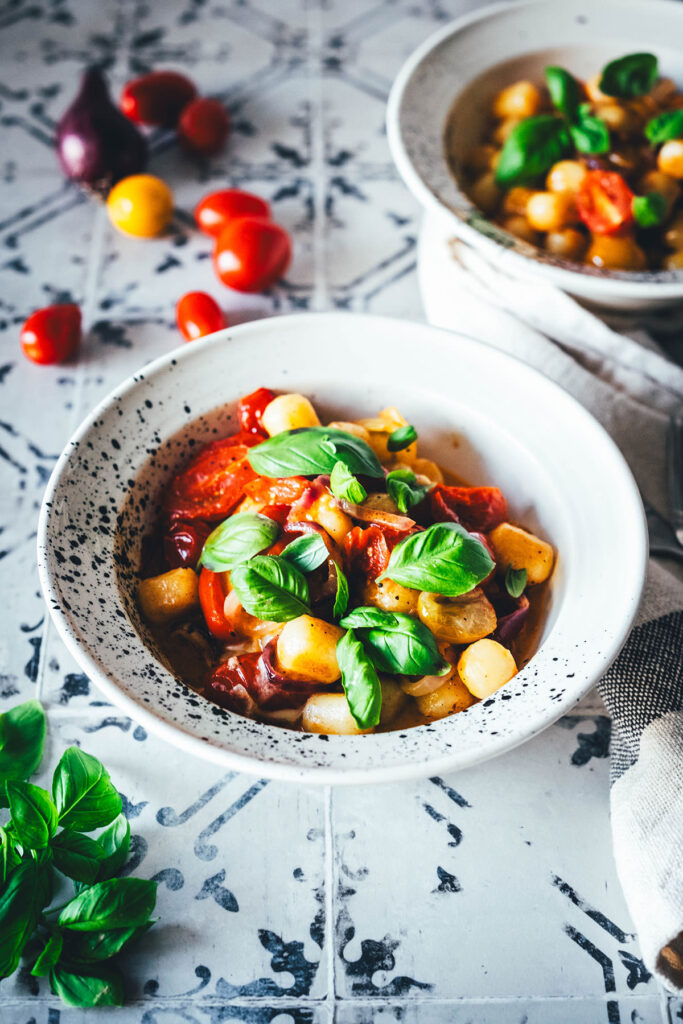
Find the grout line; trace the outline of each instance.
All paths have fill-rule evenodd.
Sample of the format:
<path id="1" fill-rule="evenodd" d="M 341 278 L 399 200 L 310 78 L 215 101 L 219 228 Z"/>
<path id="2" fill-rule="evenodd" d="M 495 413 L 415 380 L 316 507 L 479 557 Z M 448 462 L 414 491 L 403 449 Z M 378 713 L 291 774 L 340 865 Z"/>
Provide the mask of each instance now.
<path id="1" fill-rule="evenodd" d="M 335 909 L 335 866 L 334 862 L 335 852 L 333 825 L 333 791 L 331 786 L 325 786 L 324 800 L 325 834 L 325 909 L 327 952 L 327 1003 L 329 1010 L 329 1024 L 333 1024 L 335 1015 L 335 1007 L 337 999 L 336 970 L 336 947 L 335 942 L 336 932 Z"/>
<path id="2" fill-rule="evenodd" d="M 327 284 L 326 235 L 326 219 L 325 204 L 326 182 L 323 84 L 324 80 L 320 67 L 323 38 L 322 9 L 316 5 L 309 10 L 308 71 L 311 105 L 311 176 L 313 208 L 312 245 L 313 269 L 313 291 L 311 305 L 313 310 L 320 311 L 329 309 L 329 296 Z"/>

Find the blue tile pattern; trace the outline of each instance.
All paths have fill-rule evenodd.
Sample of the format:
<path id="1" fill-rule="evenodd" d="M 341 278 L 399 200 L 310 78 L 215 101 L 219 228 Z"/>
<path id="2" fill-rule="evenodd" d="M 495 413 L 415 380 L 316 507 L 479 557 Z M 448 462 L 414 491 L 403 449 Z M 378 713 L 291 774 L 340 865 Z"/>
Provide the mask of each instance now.
<path id="1" fill-rule="evenodd" d="M 46 618 L 35 571 L 35 525 L 42 491 L 59 449 L 85 413 L 125 375 L 177 344 L 173 303 L 190 288 L 209 290 L 233 322 L 298 310 L 337 308 L 422 318 L 414 267 L 419 211 L 391 165 L 383 127 L 384 105 L 392 78 L 412 48 L 447 20 L 476 5 L 462 0 L 114 0 L 6 0 L 0 4 L 0 206 L 0 577 L 4 601 L 0 648 L 0 710 L 32 695 L 44 701 L 51 721 L 45 768 L 52 768 L 65 744 L 78 743 L 104 760 L 122 793 L 134 836 L 128 870 L 159 880 L 159 923 L 127 959 L 129 1004 L 116 1018 L 124 1024 L 385 1022 L 511 1024 L 654 1024 L 683 1017 L 678 1001 L 668 1005 L 642 963 L 611 858 L 608 815 L 609 721 L 595 697 L 518 751 L 452 778 L 360 791 L 321 791 L 223 774 L 168 747 L 107 704 L 71 659 Z M 172 230 L 162 241 L 138 242 L 113 233 L 103 207 L 62 182 L 51 146 L 54 126 L 87 62 L 103 62 L 116 92 L 130 75 L 161 65 L 183 70 L 232 109 L 234 131 L 226 154 L 197 164 L 180 153 L 171 135 L 153 132 L 151 169 L 172 184 L 177 202 Z M 244 296 L 224 291 L 210 273 L 208 241 L 192 229 L 191 208 L 205 192 L 229 183 L 262 193 L 294 238 L 295 258 L 286 280 L 266 296 Z M 88 336 L 78 361 L 59 367 L 36 368 L 21 358 L 17 327 L 34 307 L 59 300 L 82 304 Z M 0 1020 L 9 1024 L 82 1024 L 93 1014 L 63 1008 L 40 981 L 22 971 L 0 985 Z"/>

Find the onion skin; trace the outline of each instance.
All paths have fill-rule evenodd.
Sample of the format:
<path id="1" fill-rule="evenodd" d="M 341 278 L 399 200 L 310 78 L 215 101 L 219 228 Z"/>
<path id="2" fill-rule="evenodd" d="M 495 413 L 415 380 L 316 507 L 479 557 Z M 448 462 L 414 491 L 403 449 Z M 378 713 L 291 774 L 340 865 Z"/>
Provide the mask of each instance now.
<path id="1" fill-rule="evenodd" d="M 103 196 L 116 181 L 144 170 L 147 160 L 147 143 L 139 131 L 117 108 L 111 100 L 106 82 L 100 70 L 92 66 L 84 73 L 79 92 L 58 123 L 56 137 L 58 159 L 66 177 Z"/>

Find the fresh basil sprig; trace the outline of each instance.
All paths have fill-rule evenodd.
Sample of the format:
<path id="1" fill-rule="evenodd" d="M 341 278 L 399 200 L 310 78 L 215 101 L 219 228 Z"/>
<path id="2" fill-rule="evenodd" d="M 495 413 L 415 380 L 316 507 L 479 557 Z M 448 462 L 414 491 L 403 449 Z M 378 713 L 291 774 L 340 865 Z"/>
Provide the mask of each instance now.
<path id="1" fill-rule="evenodd" d="M 156 882 L 131 877 L 116 878 L 128 854 L 130 839 L 129 824 L 121 812 L 121 800 L 101 762 L 74 746 L 65 751 L 52 777 L 52 795 L 25 780 L 40 764 L 45 733 L 45 715 L 39 703 L 31 700 L 0 717 L 0 788 L 12 814 L 9 822 L 0 829 L 0 979 L 12 973 L 27 950 L 33 947 L 31 973 L 35 976 L 49 976 L 50 988 L 70 1006 L 120 1005 L 124 998 L 122 976 L 115 957 L 149 928 L 156 897 Z M 56 870 L 73 879 L 76 895 L 61 907 L 50 908 Z M 83 833 L 106 826 L 97 839 Z M 19 754 L 14 761 L 3 758 L 8 750 Z"/>
<path id="2" fill-rule="evenodd" d="M 336 574 L 337 586 L 333 610 L 333 617 L 338 620 L 344 615 L 347 609 L 349 600 L 349 587 L 347 579 L 339 563 L 335 561 L 334 563 Z"/>
<path id="3" fill-rule="evenodd" d="M 323 564 L 329 556 L 329 551 L 322 537 L 317 533 L 310 533 L 297 538 L 285 547 L 280 556 L 302 573 L 310 573 Z"/>
<path id="4" fill-rule="evenodd" d="M 275 521 L 258 513 L 245 512 L 233 514 L 211 532 L 205 543 L 198 563 L 215 572 L 228 571 L 262 551 L 270 547 L 277 539 L 281 530 Z"/>
<path id="5" fill-rule="evenodd" d="M 357 639 L 352 630 L 348 630 L 338 641 L 336 651 L 343 686 L 351 714 L 360 729 L 369 729 L 379 724 L 382 698 L 381 687 L 377 673 L 363 646 Z"/>
<path id="6" fill-rule="evenodd" d="M 408 536 L 393 548 L 387 569 L 378 578 L 378 582 L 387 577 L 409 588 L 423 590 L 448 596 L 458 596 L 470 591 L 487 577 L 495 565 L 486 548 L 479 540 L 468 533 L 459 523 L 436 523 L 425 530 Z"/>
<path id="7" fill-rule="evenodd" d="M 326 427 L 310 427 L 281 432 L 250 449 L 247 458 L 253 469 L 260 474 L 272 477 L 285 477 L 297 475 L 312 476 L 331 473 L 338 462 L 342 462 L 351 473 L 380 478 L 384 475 L 379 460 L 368 444 L 360 438 L 336 428 Z"/>
<path id="8" fill-rule="evenodd" d="M 601 118 L 592 114 L 590 103 L 579 104 L 575 119 L 569 126 L 569 130 L 576 149 L 580 152 L 586 154 L 598 154 L 608 152 L 610 147 L 610 137 L 608 127 Z"/>
<path id="9" fill-rule="evenodd" d="M 548 172 L 552 165 L 571 153 L 571 140 L 569 131 L 563 119 L 549 114 L 527 118 L 516 125 L 505 142 L 495 172 L 495 177 L 498 184 L 506 188 L 516 185 L 529 183 Z"/>
<path id="10" fill-rule="evenodd" d="M 414 426 L 410 425 L 406 425 L 395 429 L 390 435 L 387 441 L 387 447 L 388 451 L 394 453 L 406 449 L 417 440 L 418 435 Z"/>
<path id="11" fill-rule="evenodd" d="M 683 138 L 683 108 L 662 112 L 647 123 L 644 129 L 644 133 L 653 146 L 669 140 Z"/>
<path id="12" fill-rule="evenodd" d="M 635 220 L 642 228 L 648 228 L 660 226 L 666 218 L 667 208 L 667 200 L 661 193 L 653 192 L 643 196 L 635 196 L 632 201 L 632 212 Z"/>
<path id="13" fill-rule="evenodd" d="M 338 499 L 347 501 L 355 504 L 359 504 L 367 498 L 367 491 L 360 482 L 349 470 L 343 462 L 337 462 L 332 471 L 330 479 L 330 489 L 334 497 Z"/>
<path id="14" fill-rule="evenodd" d="M 624 99 L 632 99 L 646 94 L 651 91 L 658 77 L 658 61 L 656 56 L 650 53 L 633 53 L 609 62 L 603 69 L 599 83 L 599 90 L 607 95 Z"/>
<path id="15" fill-rule="evenodd" d="M 285 558 L 259 555 L 247 562 L 237 566 L 231 573 L 231 584 L 244 609 L 249 613 L 265 621 L 286 622 L 309 612 L 309 591 L 307 581 L 300 571 Z"/>
<path id="16" fill-rule="evenodd" d="M 429 675 L 442 674 L 448 671 L 448 666 L 439 651 L 434 635 L 419 619 L 400 613 L 393 613 L 369 606 L 357 607 L 339 623 L 343 628 L 354 629 L 375 666 L 379 671 L 391 674 L 418 675 Z"/>
<path id="17" fill-rule="evenodd" d="M 414 472 L 406 467 L 389 472 L 386 478 L 387 492 L 402 513 L 407 513 L 410 508 L 420 503 L 432 488 L 434 484 L 418 484 Z"/>
<path id="18" fill-rule="evenodd" d="M 517 570 L 508 565 L 505 575 L 504 581 L 506 589 L 510 596 L 516 599 L 522 595 L 525 589 L 527 582 L 527 570 L 524 568 Z"/>
<path id="19" fill-rule="evenodd" d="M 545 76 L 552 103 L 558 110 L 570 120 L 573 120 L 577 113 L 581 95 L 581 87 L 575 77 L 564 68 L 557 66 L 547 66 L 545 70 Z"/>

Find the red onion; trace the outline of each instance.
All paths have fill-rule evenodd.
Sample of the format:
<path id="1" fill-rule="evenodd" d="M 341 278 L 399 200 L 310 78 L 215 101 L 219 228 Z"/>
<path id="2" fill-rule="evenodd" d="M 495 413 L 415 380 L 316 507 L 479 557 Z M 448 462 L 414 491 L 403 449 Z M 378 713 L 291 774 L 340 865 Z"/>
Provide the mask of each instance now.
<path id="1" fill-rule="evenodd" d="M 363 522 L 367 522 L 399 532 L 408 532 L 416 525 L 415 520 L 408 517 L 377 509 L 355 504 L 342 499 L 339 503 L 340 507 L 349 515 Z"/>
<path id="2" fill-rule="evenodd" d="M 147 144 L 140 132 L 117 108 L 111 100 L 105 79 L 99 68 L 88 68 L 83 76 L 79 92 L 58 123 L 56 139 L 59 160 L 66 177 L 102 194 L 119 180 L 143 170 L 147 160 Z"/>
<path id="3" fill-rule="evenodd" d="M 280 673 L 275 664 L 276 638 L 269 642 L 261 653 L 250 653 L 234 656 L 218 666 L 213 672 L 206 688 L 206 695 L 211 699 L 235 712 L 252 716 L 259 711 L 274 711 L 301 707 L 319 684 L 313 682 L 290 678 Z"/>
<path id="4" fill-rule="evenodd" d="M 520 598 L 516 599 L 516 606 L 513 611 L 503 616 L 498 618 L 497 628 L 494 634 L 494 638 L 500 643 L 505 646 L 509 646 L 521 631 L 525 623 L 529 610 L 529 599 L 523 594 Z"/>

